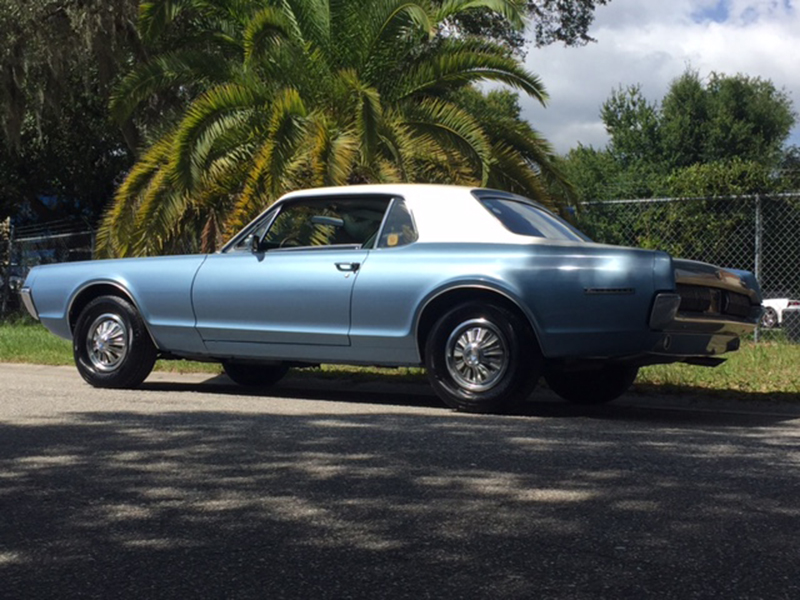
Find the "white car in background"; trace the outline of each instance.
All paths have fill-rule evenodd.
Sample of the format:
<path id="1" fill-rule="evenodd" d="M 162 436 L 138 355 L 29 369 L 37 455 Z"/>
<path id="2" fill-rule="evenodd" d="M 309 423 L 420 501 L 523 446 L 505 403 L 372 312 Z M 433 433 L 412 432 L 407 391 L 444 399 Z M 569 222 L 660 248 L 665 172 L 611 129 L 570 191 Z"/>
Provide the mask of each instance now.
<path id="1" fill-rule="evenodd" d="M 760 322 L 760 326 L 767 329 L 771 329 L 783 325 L 783 313 L 785 309 L 792 307 L 800 308 L 800 300 L 795 300 L 787 298 L 773 298 L 763 300 L 764 312 Z"/>

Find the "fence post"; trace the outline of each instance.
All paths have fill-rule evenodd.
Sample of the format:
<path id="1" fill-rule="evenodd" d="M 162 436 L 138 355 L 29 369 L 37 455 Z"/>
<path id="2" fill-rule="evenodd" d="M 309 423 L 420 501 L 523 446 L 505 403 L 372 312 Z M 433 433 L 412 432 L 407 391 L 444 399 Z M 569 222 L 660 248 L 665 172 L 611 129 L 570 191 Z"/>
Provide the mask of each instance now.
<path id="1" fill-rule="evenodd" d="M 13 255 L 13 242 L 14 232 L 13 225 L 9 217 L 3 225 L 3 229 L 7 231 L 7 246 L 5 250 L 5 256 L 2 262 L 3 272 L 2 297 L 2 302 L 0 305 L 0 317 L 5 317 L 8 305 L 8 298 L 10 290 L 10 285 L 11 267 Z"/>
<path id="2" fill-rule="evenodd" d="M 754 273 L 757 281 L 761 282 L 761 270 L 763 251 L 763 223 L 762 200 L 761 196 L 757 195 L 755 199 L 755 240 Z M 754 334 L 754 341 L 758 344 L 760 336 L 760 326 L 757 324 Z"/>

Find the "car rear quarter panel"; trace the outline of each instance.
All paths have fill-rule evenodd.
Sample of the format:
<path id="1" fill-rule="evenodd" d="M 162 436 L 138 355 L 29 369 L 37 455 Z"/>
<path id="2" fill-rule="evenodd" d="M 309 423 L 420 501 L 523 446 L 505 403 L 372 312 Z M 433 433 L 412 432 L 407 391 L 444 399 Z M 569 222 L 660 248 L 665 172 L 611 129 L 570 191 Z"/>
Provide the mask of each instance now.
<path id="1" fill-rule="evenodd" d="M 351 338 L 354 348 L 394 349 L 403 356 L 416 348 L 416 326 L 426 305 L 433 299 L 451 290 L 472 287 L 494 290 L 515 302 L 531 322 L 545 356 L 553 358 L 575 356 L 615 356 L 641 352 L 647 331 L 648 318 L 655 289 L 654 264 L 659 252 L 587 244 L 566 242 L 526 244 L 417 244 L 402 248 L 372 251 L 356 281 L 353 298 Z M 665 276 L 657 285 L 670 287 L 670 276 Z"/>
<path id="2" fill-rule="evenodd" d="M 84 293 L 90 293 L 93 286 L 109 283 L 130 296 L 143 318 L 158 347 L 163 350 L 203 353 L 205 349 L 194 327 L 195 321 L 191 301 L 191 288 L 195 275 L 206 256 L 202 255 L 92 261 L 60 264 L 37 267 L 32 283 L 33 298 L 42 323 L 59 336 L 70 339 L 72 335 L 69 320 L 70 306 Z"/>

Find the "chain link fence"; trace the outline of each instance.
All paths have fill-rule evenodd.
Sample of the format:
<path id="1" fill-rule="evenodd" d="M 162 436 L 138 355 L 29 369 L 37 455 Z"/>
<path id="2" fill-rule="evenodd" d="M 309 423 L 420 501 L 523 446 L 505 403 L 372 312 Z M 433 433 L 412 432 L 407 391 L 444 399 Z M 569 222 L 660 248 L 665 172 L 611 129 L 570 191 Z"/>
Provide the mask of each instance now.
<path id="1" fill-rule="evenodd" d="M 36 226 L 14 227 L 10 220 L 0 223 L 0 316 L 5 316 L 20 309 L 19 290 L 29 270 L 36 265 L 92 259 L 94 250 L 94 232 L 86 223 L 71 221 L 59 221 Z"/>
<path id="2" fill-rule="evenodd" d="M 703 261 L 725 267 L 754 271 L 761 285 L 767 307 L 773 307 L 774 319 L 764 319 L 755 335 L 776 338 L 784 335 L 784 312 L 792 300 L 800 301 L 800 193 L 703 198 L 669 198 L 586 202 L 577 208 L 578 226 L 597 242 L 664 250 L 677 257 Z M 785 331 L 793 337 L 795 332 Z"/>

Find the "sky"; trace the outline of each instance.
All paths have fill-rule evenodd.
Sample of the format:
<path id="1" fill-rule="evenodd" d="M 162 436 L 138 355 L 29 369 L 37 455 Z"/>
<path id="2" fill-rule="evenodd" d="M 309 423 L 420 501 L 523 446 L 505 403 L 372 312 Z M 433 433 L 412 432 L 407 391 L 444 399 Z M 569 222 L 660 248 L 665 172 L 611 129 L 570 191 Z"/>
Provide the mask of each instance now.
<path id="1" fill-rule="evenodd" d="M 800 112 L 800 0 L 610 0 L 608 5 L 598 7 L 589 34 L 598 41 L 579 48 L 569 48 L 556 44 L 542 48 L 528 47 L 525 61 L 528 69 L 541 77 L 551 99 L 545 109 L 532 99 L 520 96 L 522 115 L 562 154 L 580 143 L 602 149 L 608 141 L 599 113 L 602 104 L 618 86 L 640 84 L 644 95 L 652 102 L 662 99 L 670 84 L 688 68 L 696 70 L 703 79 L 713 72 L 734 75 L 738 73 L 771 80 L 776 87 L 786 91 L 794 103 L 795 112 Z M 792 131 L 789 143 L 800 145 L 800 125 Z"/>

